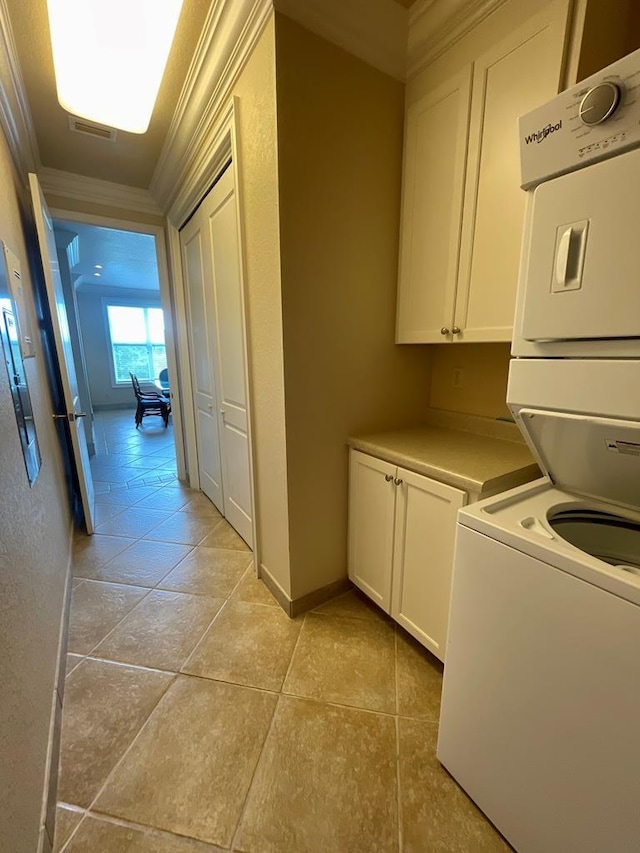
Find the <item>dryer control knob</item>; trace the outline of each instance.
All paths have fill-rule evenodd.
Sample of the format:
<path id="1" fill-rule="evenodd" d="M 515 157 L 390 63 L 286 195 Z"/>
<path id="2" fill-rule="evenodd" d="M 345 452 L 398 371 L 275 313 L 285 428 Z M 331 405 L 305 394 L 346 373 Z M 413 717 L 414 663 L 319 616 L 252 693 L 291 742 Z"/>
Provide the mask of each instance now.
<path id="1" fill-rule="evenodd" d="M 595 86 L 588 91 L 580 103 L 579 114 L 581 121 L 588 126 L 593 126 L 603 123 L 613 115 L 620 104 L 622 92 L 619 85 L 609 82 L 605 82 Z"/>

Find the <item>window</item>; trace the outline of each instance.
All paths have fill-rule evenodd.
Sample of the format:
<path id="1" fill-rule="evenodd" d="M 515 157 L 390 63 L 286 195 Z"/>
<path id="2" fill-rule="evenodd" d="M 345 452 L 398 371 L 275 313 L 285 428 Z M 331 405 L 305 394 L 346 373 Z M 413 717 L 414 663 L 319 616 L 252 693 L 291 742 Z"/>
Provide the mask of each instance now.
<path id="1" fill-rule="evenodd" d="M 167 367 L 164 333 L 164 316 L 161 308 L 107 303 L 106 307 L 114 377 L 116 384 L 130 382 L 130 373 L 134 373 L 139 380 L 152 381 L 157 378 L 161 370 Z"/>

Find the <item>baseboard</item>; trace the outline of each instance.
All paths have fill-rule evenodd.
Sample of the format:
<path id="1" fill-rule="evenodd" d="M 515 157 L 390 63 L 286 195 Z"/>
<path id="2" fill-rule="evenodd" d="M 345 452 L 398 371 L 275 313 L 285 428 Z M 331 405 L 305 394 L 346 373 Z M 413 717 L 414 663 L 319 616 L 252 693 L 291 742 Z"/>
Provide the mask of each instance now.
<path id="1" fill-rule="evenodd" d="M 287 594 L 269 572 L 261 562 L 259 566 L 258 576 L 264 583 L 273 595 L 277 602 L 288 616 L 292 617 L 292 606 L 293 602 Z"/>
<path id="2" fill-rule="evenodd" d="M 301 597 L 291 600 L 291 611 L 290 615 L 294 617 L 302 614 L 349 590 L 352 586 L 351 581 L 346 577 L 313 591 Z"/>
<path id="3" fill-rule="evenodd" d="M 272 593 L 281 607 L 291 618 L 300 615 L 341 594 L 353 587 L 347 576 L 341 579 L 295 599 L 291 599 L 269 572 L 264 564 L 260 564 L 258 576 Z"/>
<path id="4" fill-rule="evenodd" d="M 62 721 L 62 709 L 66 668 L 66 654 L 68 638 L 70 608 L 71 604 L 74 524 L 70 525 L 64 598 L 58 640 L 58 659 L 52 699 L 45 778 L 44 782 L 39 849 L 52 850 L 55 827 L 60 741 Z"/>

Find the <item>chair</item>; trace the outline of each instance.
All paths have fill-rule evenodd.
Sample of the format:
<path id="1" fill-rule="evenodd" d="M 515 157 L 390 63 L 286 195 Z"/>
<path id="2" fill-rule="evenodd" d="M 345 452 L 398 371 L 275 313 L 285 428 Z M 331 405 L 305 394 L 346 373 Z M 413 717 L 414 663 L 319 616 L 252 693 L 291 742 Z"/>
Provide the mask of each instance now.
<path id="1" fill-rule="evenodd" d="M 165 398 L 170 399 L 171 394 L 169 381 L 168 370 L 166 367 L 159 372 L 158 379 L 154 381 L 155 386 L 159 389 L 160 394 Z"/>
<path id="2" fill-rule="evenodd" d="M 138 379 L 135 374 L 129 373 L 137 402 L 137 407 L 135 415 L 135 419 L 136 429 L 138 429 L 144 416 L 149 415 L 158 415 L 162 417 L 166 429 L 171 409 L 170 402 L 160 395 L 154 392 L 142 392 Z"/>

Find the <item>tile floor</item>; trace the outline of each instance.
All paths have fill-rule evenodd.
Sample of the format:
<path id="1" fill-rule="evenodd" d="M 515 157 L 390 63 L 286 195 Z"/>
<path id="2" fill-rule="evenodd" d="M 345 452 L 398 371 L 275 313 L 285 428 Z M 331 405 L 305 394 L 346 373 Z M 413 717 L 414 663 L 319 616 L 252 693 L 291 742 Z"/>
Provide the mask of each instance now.
<path id="1" fill-rule="evenodd" d="M 131 412 L 101 414 L 99 452 L 94 463 L 99 522 L 93 538 L 78 534 L 64 706 L 56 850 L 68 853 L 209 853 L 229 849 L 246 853 L 419 853 L 486 853 L 510 849 L 438 763 L 435 751 L 442 671 L 439 663 L 372 605 L 352 590 L 296 620 L 288 619 L 253 572 L 251 552 L 205 497 L 181 486 L 174 478 L 171 433 L 149 418 L 136 433 Z"/>

